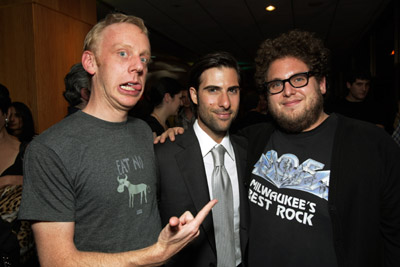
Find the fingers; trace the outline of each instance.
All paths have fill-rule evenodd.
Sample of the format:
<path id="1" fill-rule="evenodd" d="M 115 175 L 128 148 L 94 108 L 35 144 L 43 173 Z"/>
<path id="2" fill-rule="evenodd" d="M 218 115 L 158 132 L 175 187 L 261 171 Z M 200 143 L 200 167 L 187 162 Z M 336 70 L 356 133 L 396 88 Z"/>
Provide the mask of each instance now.
<path id="1" fill-rule="evenodd" d="M 178 218 L 174 216 L 175 217 L 171 217 L 169 220 L 169 224 L 171 227 L 175 227 L 175 226 L 179 225 L 180 221 L 180 219 L 178 219 Z"/>
<path id="2" fill-rule="evenodd" d="M 198 224 L 200 225 L 204 220 L 211 210 L 216 204 L 219 201 L 216 199 L 212 199 L 214 200 L 209 201 L 208 204 L 207 204 L 201 209 L 193 220 Z"/>
<path id="3" fill-rule="evenodd" d="M 169 219 L 169 224 L 168 223 L 167 227 L 170 226 L 169 227 L 171 231 L 171 232 L 175 232 L 179 231 L 180 224 L 180 220 L 176 217 L 174 216 Z"/>
<path id="4" fill-rule="evenodd" d="M 175 141 L 175 136 L 184 133 L 184 128 L 180 127 L 174 127 L 168 129 L 159 136 L 155 136 L 153 142 L 154 144 L 163 143 L 164 143 L 169 137 L 170 141 Z"/>
<path id="5" fill-rule="evenodd" d="M 158 144 L 160 142 L 161 136 L 158 136 L 154 138 L 153 143 L 154 144 Z"/>
<path id="6" fill-rule="evenodd" d="M 175 130 L 172 130 L 165 133 L 169 134 L 168 135 L 168 139 L 169 137 L 170 141 L 175 141 L 175 135 L 176 135 L 174 131 Z M 166 138 L 167 137 L 162 136 L 162 138 L 164 137 L 164 140 L 160 140 L 163 142 L 161 143 L 165 142 Z"/>
<path id="7" fill-rule="evenodd" d="M 198 229 L 208 214 L 218 201 L 215 199 L 207 203 L 198 213 L 196 217 L 194 217 L 188 210 L 184 213 L 178 218 L 174 216 L 169 219 L 169 223 L 167 226 L 167 228 L 169 224 L 169 229 L 173 232 L 177 232 L 179 231 L 181 226 L 184 226 L 190 223 L 192 225 L 191 228 L 196 229 Z"/>
<path id="8" fill-rule="evenodd" d="M 194 217 L 189 211 L 185 211 L 187 212 L 183 213 L 179 219 L 180 223 L 183 225 L 187 224 L 188 223 L 194 219 Z"/>
<path id="9" fill-rule="evenodd" d="M 184 133 L 184 128 L 182 127 L 175 127 L 173 128 L 175 135 L 182 134 Z"/>

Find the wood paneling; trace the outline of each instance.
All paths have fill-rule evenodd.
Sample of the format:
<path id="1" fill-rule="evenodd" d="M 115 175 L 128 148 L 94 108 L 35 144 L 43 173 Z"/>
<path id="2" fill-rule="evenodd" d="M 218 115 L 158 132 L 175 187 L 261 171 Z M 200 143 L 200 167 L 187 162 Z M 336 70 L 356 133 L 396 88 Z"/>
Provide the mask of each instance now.
<path id="1" fill-rule="evenodd" d="M 64 77 L 72 65 L 80 61 L 82 52 L 83 42 L 85 35 L 96 22 L 96 8 L 94 0 L 82 0 L 58 1 L 46 0 L 28 1 L 20 0 L 14 1 L 0 0 L 0 82 L 8 87 L 13 101 L 20 101 L 26 103 L 31 109 L 34 117 L 36 132 L 41 132 L 65 117 L 67 109 L 67 104 L 62 95 L 64 88 Z"/>

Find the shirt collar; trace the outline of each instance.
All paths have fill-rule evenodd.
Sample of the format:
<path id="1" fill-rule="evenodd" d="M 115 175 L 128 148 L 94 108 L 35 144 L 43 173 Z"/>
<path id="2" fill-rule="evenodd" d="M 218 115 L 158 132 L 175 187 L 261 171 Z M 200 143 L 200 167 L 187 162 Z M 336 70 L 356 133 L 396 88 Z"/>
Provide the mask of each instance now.
<path id="1" fill-rule="evenodd" d="M 199 142 L 203 158 L 219 143 L 217 143 L 199 126 L 197 118 L 193 125 L 193 128 Z M 227 152 L 230 158 L 234 161 L 234 153 L 232 145 L 230 141 L 229 135 L 228 131 L 227 133 L 219 145 L 223 145 Z"/>

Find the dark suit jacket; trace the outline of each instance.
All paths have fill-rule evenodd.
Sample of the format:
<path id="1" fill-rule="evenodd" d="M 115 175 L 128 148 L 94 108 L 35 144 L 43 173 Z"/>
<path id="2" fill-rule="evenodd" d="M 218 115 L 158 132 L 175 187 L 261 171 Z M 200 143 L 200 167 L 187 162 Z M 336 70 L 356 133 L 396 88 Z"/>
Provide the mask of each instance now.
<path id="1" fill-rule="evenodd" d="M 158 163 L 159 179 L 158 193 L 159 197 L 159 207 L 163 225 L 167 224 L 170 217 L 175 216 L 179 216 L 186 211 L 190 211 L 194 216 L 210 201 L 206 175 L 200 147 L 198 140 L 192 127 L 182 135 L 176 136 L 175 142 L 168 141 L 163 144 L 156 145 L 155 150 Z M 169 261 L 165 266 L 188 266 L 195 267 L 216 266 L 217 262 L 216 249 L 212 216 L 211 212 L 202 223 L 200 230 L 200 235 L 191 243 Z M 246 161 L 246 140 L 233 136 L 229 136 L 234 149 L 237 167 L 239 183 L 240 205 L 240 232 L 242 256 L 242 261 L 245 265 L 245 259 L 248 236 L 247 234 L 248 224 L 248 210 L 247 193 L 243 185 L 243 180 Z"/>

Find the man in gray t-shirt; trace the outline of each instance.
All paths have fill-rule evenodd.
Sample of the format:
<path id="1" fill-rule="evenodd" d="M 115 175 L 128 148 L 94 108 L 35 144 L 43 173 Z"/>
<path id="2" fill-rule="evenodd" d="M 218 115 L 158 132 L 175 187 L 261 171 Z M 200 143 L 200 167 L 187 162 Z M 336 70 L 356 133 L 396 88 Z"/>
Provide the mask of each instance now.
<path id="1" fill-rule="evenodd" d="M 32 220 L 41 266 L 156 266 L 164 263 L 198 235 L 198 228 L 216 202 L 211 200 L 195 218 L 188 211 L 179 218 L 173 216 L 162 231 L 156 201 L 156 185 L 155 162 L 152 144 L 152 135 L 148 126 L 142 121 L 128 117 L 128 112 L 138 101 L 142 95 L 147 71 L 147 64 L 150 59 L 150 46 L 146 28 L 140 18 L 119 14 L 111 14 L 93 27 L 86 37 L 82 59 L 82 65 L 91 76 L 91 95 L 87 106 L 82 110 L 58 123 L 36 138 L 30 145 L 25 156 L 24 185 L 20 214 L 20 219 Z"/>

